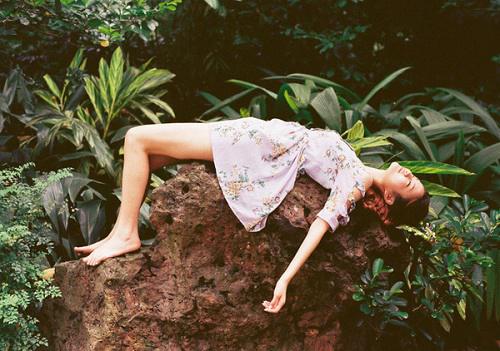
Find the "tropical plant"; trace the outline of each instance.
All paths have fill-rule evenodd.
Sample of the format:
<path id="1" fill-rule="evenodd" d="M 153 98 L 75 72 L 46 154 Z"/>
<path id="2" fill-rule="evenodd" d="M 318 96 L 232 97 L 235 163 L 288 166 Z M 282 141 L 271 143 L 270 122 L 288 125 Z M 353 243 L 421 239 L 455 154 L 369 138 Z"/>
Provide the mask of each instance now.
<path id="1" fill-rule="evenodd" d="M 410 253 L 410 261 L 403 273 L 404 280 L 395 282 L 388 291 L 388 281 L 380 281 L 378 272 L 394 272 L 391 267 L 384 268 L 382 259 L 375 259 L 371 274 L 368 269 L 361 278 L 362 284 L 357 285 L 352 299 L 360 302 L 360 310 L 369 317 L 370 325 L 380 334 L 387 324 L 401 327 L 409 332 L 412 337 L 419 335 L 439 348 L 445 341 L 445 334 L 451 332 L 455 319 L 459 318 L 479 330 L 482 320 L 495 318 L 496 322 L 500 322 L 500 292 L 498 280 L 498 248 L 500 240 L 500 213 L 497 209 L 487 212 L 488 206 L 465 195 L 463 201 L 455 200 L 441 210 L 438 217 L 419 228 L 404 226 L 400 226 L 409 245 Z M 439 322 L 440 328 L 434 327 L 433 320 Z"/>
<path id="2" fill-rule="evenodd" d="M 377 110 L 369 104 L 374 96 L 409 68 L 407 67 L 396 71 L 384 78 L 362 98 L 344 86 L 323 78 L 304 74 L 292 74 L 285 76 L 269 76 L 265 80 L 280 80 L 281 84 L 277 93 L 263 86 L 235 79 L 228 81 L 242 87 L 243 91 L 222 100 L 206 92 L 199 93 L 214 106 L 200 115 L 200 119 L 216 111 L 220 111 L 230 119 L 250 115 L 264 119 L 277 115 L 284 119 L 293 119 L 307 125 L 318 125 L 344 133 L 363 161 L 376 167 L 385 167 L 384 163 L 397 159 L 402 161 L 425 160 L 436 164 L 445 163 L 464 168 L 470 172 L 453 172 L 446 178 L 437 171 L 434 177 L 442 191 L 450 187 L 453 191 L 449 195 L 466 192 L 478 197 L 498 204 L 498 197 L 494 195 L 500 190 L 500 184 L 497 180 L 490 184 L 481 180 L 498 177 L 500 154 L 500 128 L 489 112 L 470 98 L 455 90 L 443 88 L 427 89 L 425 93 L 409 94 L 392 103 L 382 103 Z M 252 95 L 247 106 L 237 111 L 230 106 L 239 100 Z M 388 148 L 388 138 L 393 145 Z M 483 183 L 489 184 L 487 188 L 482 187 Z M 464 180 L 462 175 L 470 176 Z M 362 125 L 356 124 L 362 120 Z"/>
<path id="3" fill-rule="evenodd" d="M 48 148 L 52 155 L 55 141 L 61 144 L 69 142 L 75 152 L 68 152 L 66 146 L 64 154 L 60 156 L 60 161 L 79 160 L 75 168 L 88 177 L 97 160 L 98 168 L 95 174 L 103 173 L 119 183 L 117 161 L 111 145 L 123 139 L 127 130 L 131 127 L 130 120 L 142 125 L 144 118 L 140 115 L 136 114 L 135 110 L 142 112 L 149 122 L 160 123 L 165 112 L 174 117 L 174 112 L 168 104 L 160 99 L 167 91 L 161 87 L 172 79 L 174 75 L 167 70 L 152 68 L 147 70 L 150 60 L 138 68 L 129 66 L 124 59 L 121 49 L 117 47 L 109 64 L 102 58 L 99 64 L 99 76 L 88 76 L 83 73 L 86 61 L 83 57 L 83 50 L 78 50 L 68 68 L 65 80 L 61 89 L 47 74 L 44 78 L 49 90 L 38 90 L 34 93 L 46 102 L 28 124 L 38 129 L 37 142 L 37 150 Z M 154 112 L 149 108 L 153 105 L 160 109 L 160 112 Z M 24 142 L 29 143 L 34 137 Z"/>
<path id="4" fill-rule="evenodd" d="M 405 284 L 401 281 L 397 281 L 388 289 L 388 280 L 381 278 L 384 273 L 392 273 L 394 269 L 384 265 L 384 260 L 381 258 L 376 258 L 372 264 L 371 271 L 368 267 L 361 277 L 362 285 L 357 285 L 352 296 L 353 299 L 361 303 L 360 309 L 363 313 L 372 317 L 376 317 L 380 318 L 377 328 L 384 329 L 387 323 L 397 323 L 397 321 L 403 320 L 408 318 L 408 313 L 399 309 L 407 305 L 407 300 L 398 295 L 404 292 L 400 288 Z M 360 326 L 364 320 L 361 320 Z"/>
<path id="5" fill-rule="evenodd" d="M 121 49 L 117 48 L 114 52 L 109 65 L 103 58 L 99 63 L 99 76 L 85 77 L 85 89 L 91 101 L 95 115 L 102 129 L 102 138 L 107 140 L 111 124 L 121 113 L 125 112 L 139 122 L 143 120 L 132 112 L 132 108 L 139 109 L 152 123 L 161 123 L 159 117 L 163 116 L 165 112 L 175 118 L 174 112 L 170 106 L 160 99 L 168 90 L 156 90 L 161 86 L 169 82 L 175 75 L 167 70 L 154 68 L 146 70 L 152 59 L 138 68 L 131 67 L 126 64 Z M 149 109 L 147 105 L 155 105 L 163 112 L 155 113 Z"/>
<path id="6" fill-rule="evenodd" d="M 33 177 L 32 170 L 34 163 L 28 163 L 12 169 L 0 170 L 0 313 L 0 350 L 34 350 L 43 345 L 47 346 L 47 340 L 38 333 L 38 320 L 34 317 L 41 306 L 42 301 L 49 297 L 60 297 L 60 292 L 42 272 L 43 268 L 47 267 L 45 257 L 51 248 L 51 244 L 48 235 L 50 230 L 45 218 L 41 198 L 44 189 L 52 183 L 70 175 L 67 169 L 61 170 L 44 175 Z"/>
<path id="7" fill-rule="evenodd" d="M 26 115 L 34 113 L 34 98 L 28 87 L 30 83 L 25 77 L 21 69 L 17 68 L 10 72 L 4 84 L 3 90 L 0 95 L 0 163 L 14 164 L 18 164 L 30 158 L 30 151 L 25 148 L 19 148 L 20 141 L 25 138 L 25 124 L 27 120 Z"/>
<path id="8" fill-rule="evenodd" d="M 102 183 L 88 178 L 76 172 L 72 172 L 72 176 L 52 183 L 47 187 L 42 195 L 41 200 L 45 211 L 52 225 L 53 233 L 52 231 L 50 237 L 56 248 L 50 252 L 51 256 L 49 258 L 51 266 L 59 260 L 76 259 L 73 248 L 80 243 L 92 243 L 98 241 L 103 231 L 106 222 L 105 197 L 89 184 L 93 182 Z"/>

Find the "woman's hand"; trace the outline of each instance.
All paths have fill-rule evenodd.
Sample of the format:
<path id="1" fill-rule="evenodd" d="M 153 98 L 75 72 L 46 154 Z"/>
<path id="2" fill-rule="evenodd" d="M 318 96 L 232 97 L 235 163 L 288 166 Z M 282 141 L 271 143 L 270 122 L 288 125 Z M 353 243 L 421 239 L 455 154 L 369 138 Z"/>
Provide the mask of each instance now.
<path id="1" fill-rule="evenodd" d="M 274 290 L 274 294 L 273 298 L 271 302 L 265 300 L 262 304 L 265 308 L 264 310 L 267 312 L 276 313 L 280 310 L 285 303 L 286 299 L 286 292 L 288 284 L 286 281 L 279 279 Z"/>

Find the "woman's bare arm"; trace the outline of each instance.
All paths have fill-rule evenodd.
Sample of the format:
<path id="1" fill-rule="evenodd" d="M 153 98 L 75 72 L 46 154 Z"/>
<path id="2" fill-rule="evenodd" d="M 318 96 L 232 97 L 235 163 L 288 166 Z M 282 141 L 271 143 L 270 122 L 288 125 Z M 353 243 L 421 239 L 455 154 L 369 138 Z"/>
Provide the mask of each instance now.
<path id="1" fill-rule="evenodd" d="M 280 279 L 288 284 L 311 254 L 315 249 L 328 229 L 330 225 L 325 221 L 317 216 L 313 223 L 312 223 L 306 236 L 291 262 L 285 271 L 280 278 Z"/>
<path id="2" fill-rule="evenodd" d="M 328 223 L 319 217 L 317 217 L 310 227 L 308 233 L 302 243 L 294 257 L 286 270 L 279 279 L 276 284 L 272 301 L 263 301 L 262 303 L 266 312 L 277 313 L 285 303 L 286 299 L 286 292 L 288 284 L 317 246 L 325 233 L 329 227 Z"/>

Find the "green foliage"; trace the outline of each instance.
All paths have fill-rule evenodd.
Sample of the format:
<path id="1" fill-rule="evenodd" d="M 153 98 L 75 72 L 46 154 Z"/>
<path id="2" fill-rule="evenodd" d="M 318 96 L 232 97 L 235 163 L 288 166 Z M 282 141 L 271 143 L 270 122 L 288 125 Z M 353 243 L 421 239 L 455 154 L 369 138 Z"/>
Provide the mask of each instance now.
<path id="1" fill-rule="evenodd" d="M 98 179 L 117 184 L 121 183 L 120 166 L 122 149 L 118 144 L 124 137 L 127 130 L 132 127 L 131 120 L 142 125 L 144 119 L 160 124 L 165 112 L 174 117 L 174 111 L 161 98 L 167 91 L 160 88 L 175 75 L 164 69 L 147 68 L 151 60 L 137 68 L 128 65 L 119 47 L 114 53 L 109 64 L 102 58 L 99 67 L 99 77 L 85 73 L 86 63 L 82 49 L 78 50 L 69 65 L 62 85 L 58 85 L 48 74 L 43 77 L 48 90 L 37 90 L 33 93 L 43 101 L 38 104 L 27 88 L 21 70 L 13 71 L 6 83 L 0 103 L 5 100 L 2 110 L 10 127 L 11 119 L 32 133 L 24 136 L 19 149 L 30 150 L 29 146 L 36 143 L 30 156 L 42 162 L 44 156 L 72 166 L 78 170 L 71 178 L 52 183 L 42 197 L 43 205 L 52 225 L 51 237 L 56 246 L 48 258 L 52 262 L 62 259 L 75 258 L 73 247 L 82 243 L 89 244 L 98 241 L 106 227 L 105 197 L 91 184 L 104 185 Z M 28 111 L 17 108 L 20 113 L 15 114 L 8 109 L 17 95 L 20 102 L 25 102 L 28 95 L 32 108 Z M 143 203 L 140 220 L 143 227 L 149 228 L 147 205 Z M 119 197 L 119 191 L 115 189 L 115 195 Z"/>
<path id="2" fill-rule="evenodd" d="M 28 163 L 20 167 L 0 171 L 0 282 L 0 349 L 5 350 L 34 350 L 43 345 L 47 345 L 47 341 L 38 333 L 37 320 L 33 316 L 34 311 L 39 308 L 43 300 L 47 298 L 60 296 L 60 291 L 47 280 L 42 277 L 43 260 L 51 246 L 47 236 L 49 227 L 44 220 L 44 213 L 41 203 L 41 197 L 45 188 L 52 183 L 70 175 L 70 173 L 65 169 L 32 179 L 25 174 L 34 164 Z"/>
<path id="3" fill-rule="evenodd" d="M 71 177 L 65 178 L 54 182 L 48 185 L 41 199 L 44 209 L 51 222 L 53 231 L 52 240 L 64 249 L 64 255 L 61 250 L 57 250 L 59 257 L 56 254 L 55 250 L 51 252 L 53 262 L 60 258 L 69 259 L 75 259 L 76 255 L 74 254 L 73 247 L 82 242 L 89 243 L 93 243 L 99 240 L 100 235 L 104 228 L 106 218 L 105 203 L 106 198 L 90 185 L 90 183 L 100 183 L 74 171 Z"/>
<path id="4" fill-rule="evenodd" d="M 146 106 L 155 105 L 175 118 L 173 110 L 169 105 L 159 98 L 165 94 L 167 90 L 157 91 L 159 87 L 170 81 L 175 75 L 167 70 L 152 68 L 146 71 L 149 61 L 138 69 L 126 66 L 121 49 L 117 48 L 114 52 L 109 65 L 103 58 L 99 63 L 99 76 L 85 77 L 85 89 L 89 97 L 95 113 L 103 129 L 103 139 L 107 139 L 111 123 L 126 108 L 131 107 L 140 110 L 152 123 L 161 123 L 159 118 L 163 113 L 155 114 Z M 139 117 L 129 112 L 136 120 L 140 121 Z"/>
<path id="5" fill-rule="evenodd" d="M 26 158 L 26 151 L 18 147 L 18 136 L 25 134 L 24 125 L 26 122 L 26 115 L 34 112 L 34 106 L 35 100 L 29 88 L 29 83 L 18 67 L 10 72 L 4 84 L 3 90 L 0 94 L 0 147 L 2 150 L 0 153 L 0 163 L 19 163 Z"/>
<path id="6" fill-rule="evenodd" d="M 52 154 L 55 142 L 62 146 L 69 142 L 74 152 L 68 153 L 69 148 L 65 147 L 61 160 L 79 160 L 78 164 L 74 165 L 76 169 L 87 176 L 91 175 L 91 169 L 96 167 L 95 174 L 105 173 L 111 180 L 119 181 L 117 158 L 111 144 L 121 141 L 130 127 L 130 120 L 143 124 L 144 118 L 154 123 L 161 123 L 160 118 L 167 114 L 174 116 L 172 108 L 160 98 L 168 91 L 161 88 L 175 76 L 166 69 L 147 68 L 151 60 L 138 68 L 130 66 L 125 61 L 121 49 L 117 47 L 109 64 L 104 59 L 100 59 L 98 76 L 84 74 L 85 62 L 82 50 L 78 50 L 68 68 L 64 82 L 61 89 L 48 74 L 43 77 L 49 90 L 38 90 L 34 93 L 45 102 L 38 109 L 36 114 L 27 124 L 37 129 L 38 134 L 24 142 L 28 143 L 35 139 L 37 143 L 36 150 L 48 149 Z M 164 112 L 153 112 L 152 106 Z M 143 116 L 135 111 L 142 112 Z"/>
<path id="7" fill-rule="evenodd" d="M 356 301 L 361 302 L 360 309 L 363 313 L 372 317 L 376 316 L 381 318 L 379 326 L 382 330 L 387 323 L 391 323 L 408 318 L 408 313 L 399 309 L 407 305 L 407 301 L 399 295 L 403 292 L 400 288 L 405 284 L 401 281 L 396 282 L 389 289 L 389 284 L 387 280 L 382 278 L 383 273 L 388 273 L 393 272 L 393 269 L 384 265 L 383 259 L 378 258 L 373 261 L 371 270 L 367 269 L 361 277 L 363 285 L 357 285 L 352 297 Z"/>
<path id="8" fill-rule="evenodd" d="M 500 321 L 500 291 L 497 279 L 498 265 L 498 249 L 500 241 L 500 213 L 497 209 L 486 212 L 488 206 L 465 195 L 463 201 L 455 200 L 440 213 L 440 217 L 420 229 L 401 225 L 410 248 L 411 260 L 403 273 L 405 283 L 398 281 L 388 290 L 388 281 L 380 280 L 378 272 L 393 272 L 392 268 L 384 267 L 382 259 L 375 259 L 371 274 L 368 269 L 361 278 L 362 284 L 357 285 L 352 299 L 361 302 L 360 309 L 363 313 L 370 316 L 370 321 L 379 332 L 386 327 L 387 323 L 402 327 L 413 336 L 420 334 L 437 346 L 445 341 L 443 331 L 450 332 L 455 318 L 461 318 L 479 329 L 482 313 L 486 309 L 486 317 Z M 432 325 L 431 320 L 437 321 L 441 327 L 441 331 Z M 401 293 L 400 297 L 393 296 Z"/>
<path id="9" fill-rule="evenodd" d="M 241 87 L 243 91 L 223 100 L 205 92 L 200 94 L 214 106 L 201 114 L 200 119 L 219 110 L 230 119 L 241 117 L 231 106 L 244 98 L 249 100 L 248 106 L 239 109 L 246 114 L 265 119 L 278 115 L 282 118 L 296 120 L 308 126 L 319 124 L 342 133 L 361 159 L 369 166 L 383 168 L 395 159 L 402 163 L 420 161 L 417 173 L 435 175 L 424 179 L 426 188 L 432 194 L 456 198 L 461 193 L 468 192 L 480 199 L 484 199 L 498 204 L 498 198 L 495 194 L 500 190 L 500 183 L 492 182 L 485 190 L 483 180 L 497 176 L 500 157 L 500 129 L 496 120 L 486 109 L 469 97 L 455 90 L 444 88 L 427 89 L 424 93 L 408 94 L 391 103 L 383 103 L 377 109 L 369 103 L 410 67 L 405 67 L 386 76 L 363 97 L 358 96 L 355 92 L 331 80 L 306 74 L 292 74 L 285 76 L 270 76 L 264 80 L 281 82 L 276 92 L 266 87 L 249 82 L 233 79 L 228 81 Z M 458 171 L 449 172 L 452 163 Z M 444 173 L 443 164 L 449 169 Z"/>
<path id="10" fill-rule="evenodd" d="M 60 35 L 66 32 L 72 32 L 77 34 L 79 38 L 79 44 L 88 43 L 98 43 L 106 47 L 115 42 L 121 42 L 132 36 L 137 36 L 146 42 L 155 38 L 157 28 L 159 24 L 157 20 L 160 16 L 175 10 L 182 0 L 147 1 L 143 0 L 108 0 L 102 1 L 80 0 L 46 0 L 28 1 L 10 1 L 4 5 L 0 15 L 0 22 L 18 22 L 29 29 L 30 24 L 47 27 L 45 28 Z"/>

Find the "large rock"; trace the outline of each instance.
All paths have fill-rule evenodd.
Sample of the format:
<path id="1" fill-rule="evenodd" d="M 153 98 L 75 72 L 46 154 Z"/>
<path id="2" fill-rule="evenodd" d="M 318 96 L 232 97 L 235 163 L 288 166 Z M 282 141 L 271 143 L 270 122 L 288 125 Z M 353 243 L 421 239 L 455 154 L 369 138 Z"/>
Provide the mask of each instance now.
<path id="1" fill-rule="evenodd" d="M 44 307 L 45 323 L 44 328 L 54 350 L 337 350 L 363 350 L 367 348 L 369 331 L 355 326 L 361 315 L 358 304 L 350 298 L 360 276 L 374 257 L 380 256 L 397 269 L 403 267 L 408 253 L 404 241 L 391 239 L 372 216 L 359 206 L 352 214 L 350 223 L 334 232 L 328 231 L 317 248 L 289 285 L 286 303 L 278 314 L 264 312 L 262 301 L 272 299 L 275 283 L 293 258 L 317 212 L 321 209 L 329 193 L 306 175 L 299 176 L 294 188 L 269 218 L 265 230 L 252 233 L 245 231 L 228 206 L 218 185 L 212 162 L 193 162 L 182 167 L 177 176 L 154 191 L 150 220 L 158 232 L 155 243 L 137 253 L 111 259 L 96 267 L 89 267 L 79 260 L 56 265 L 55 281 L 62 291 L 64 297 L 48 301 Z"/>

